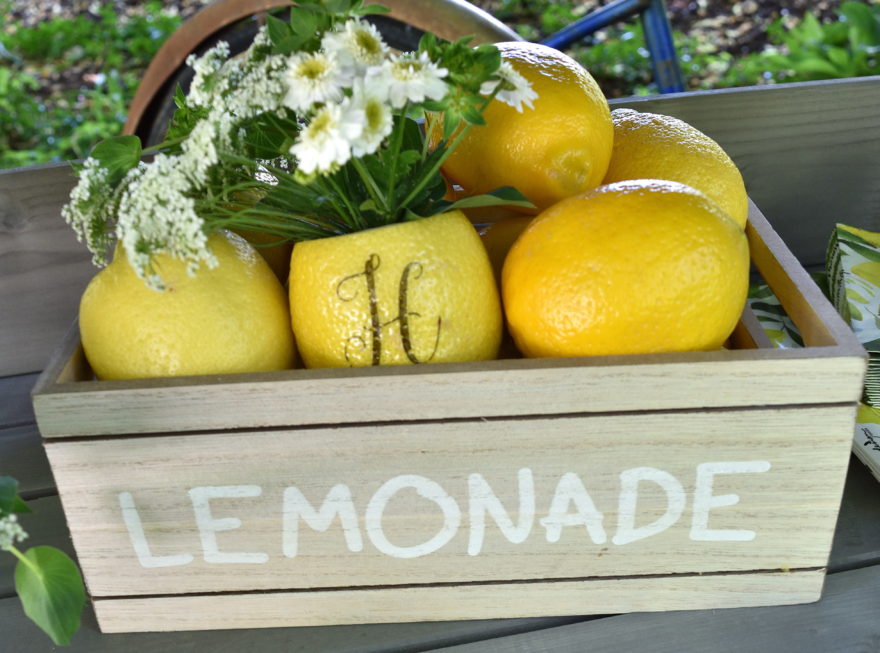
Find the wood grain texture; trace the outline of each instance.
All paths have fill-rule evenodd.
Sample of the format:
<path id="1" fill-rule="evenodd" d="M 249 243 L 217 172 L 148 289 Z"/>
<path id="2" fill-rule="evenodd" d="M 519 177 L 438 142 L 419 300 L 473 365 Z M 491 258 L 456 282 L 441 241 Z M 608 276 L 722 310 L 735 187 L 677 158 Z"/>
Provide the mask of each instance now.
<path id="1" fill-rule="evenodd" d="M 776 651 L 806 653 L 827 653 L 831 651 L 864 652 L 876 651 L 880 642 L 880 621 L 876 617 L 877 588 L 880 584 L 880 566 L 828 575 L 821 601 L 809 605 L 769 607 L 754 609 L 628 614 L 503 638 L 489 639 L 444 649 L 444 653 L 523 653 L 533 651 L 588 651 L 592 653 L 680 653 L 684 651 L 710 651 L 714 653 L 740 653 L 744 651 Z"/>
<path id="2" fill-rule="evenodd" d="M 306 370 L 218 377 L 182 377 L 174 379 L 73 383 L 48 386 L 33 397 L 38 423 L 44 438 L 325 424 L 624 411 L 851 402 L 860 397 L 865 364 L 863 356 L 841 356 L 838 348 L 815 348 L 799 350 L 758 350 L 575 359 L 551 359 L 415 366 L 404 369 Z"/>
<path id="3" fill-rule="evenodd" d="M 877 499 L 878 485 L 876 480 L 867 469 L 857 458 L 852 457 L 848 473 L 828 566 L 829 570 L 836 572 L 869 565 L 880 565 L 880 503 Z"/>
<path id="4" fill-rule="evenodd" d="M 10 426 L 17 426 L 26 423 L 33 423 L 34 415 L 30 395 L 38 377 L 36 374 L 29 374 L 0 378 L 0 429 Z"/>
<path id="5" fill-rule="evenodd" d="M 103 632 L 212 629 L 344 624 L 466 619 L 478 616 L 489 618 L 666 610 L 706 609 L 804 603 L 818 601 L 824 576 L 823 570 L 736 575 L 638 578 L 516 585 L 475 585 L 397 589 L 375 589 L 202 596 L 108 599 L 94 600 L 94 609 Z"/>
<path id="6" fill-rule="evenodd" d="M 505 581 L 824 567 L 828 557 L 848 460 L 853 418 L 852 407 L 833 407 L 618 415 L 571 418 L 342 427 L 283 431 L 48 442 L 47 449 L 80 560 L 94 597 L 222 591 Z M 680 482 L 681 510 L 667 529 L 637 541 L 621 542 L 622 472 L 643 467 L 660 470 Z M 712 529 L 755 531 L 749 541 L 701 541 L 690 533 L 696 506 L 697 464 L 719 461 L 766 461 L 765 473 L 721 474 L 715 482 L 715 495 L 737 494 L 736 504 L 712 509 Z M 529 469 L 534 483 L 534 508 L 519 545 L 508 540 L 489 516 L 473 550 L 471 474 L 481 474 L 516 524 L 522 511 L 519 469 Z M 344 533 L 337 516 L 320 529 L 294 517 L 296 550 L 286 548 L 282 516 L 290 486 L 317 511 L 338 484 L 347 486 L 356 524 Z M 196 488 L 230 487 L 249 487 L 248 496 L 213 500 L 217 518 L 243 519 L 239 527 L 216 535 L 219 551 L 249 552 L 247 560 L 210 558 L 196 514 Z M 597 530 L 586 531 L 583 524 L 559 529 L 556 542 L 547 524 L 560 478 L 574 473 L 599 513 Z M 122 515 L 121 492 L 130 494 L 152 556 L 190 556 L 172 566 L 142 567 Z M 669 504 L 661 486 L 647 480 L 637 487 L 635 523 L 642 526 L 663 518 Z M 403 475 L 427 480 L 419 486 L 401 484 L 372 518 L 368 515 L 379 494 Z M 359 548 L 350 543 L 351 529 L 359 535 Z M 460 511 L 452 527 L 447 509 Z M 442 530 L 446 539 L 430 547 Z M 565 501 L 562 511 L 578 513 Z"/>
<path id="7" fill-rule="evenodd" d="M 560 626 L 587 620 L 582 617 L 567 617 L 386 624 L 377 624 L 328 627 L 274 628 L 185 632 L 150 632 L 119 634 L 100 633 L 91 605 L 85 611 L 81 628 L 64 651 L 71 653 L 109 653 L 121 652 L 154 653 L 187 652 L 238 653 L 242 651 L 300 653 L 399 653 L 434 650 L 438 648 Z M 0 599 L 0 621 L 3 625 L 3 643 L 11 653 L 46 653 L 50 645 L 46 636 L 24 617 L 17 599 Z"/>
<path id="8" fill-rule="evenodd" d="M 835 223 L 840 222 L 880 232 L 880 111 L 880 77 L 864 78 L 720 90 L 611 101 L 612 108 L 626 107 L 676 116 L 690 123 L 717 141 L 730 155 L 742 172 L 748 192 L 801 262 L 809 266 L 821 266 L 824 261 L 824 250 Z"/>
<path id="9" fill-rule="evenodd" d="M 40 371 L 77 313 L 79 298 L 88 281 L 96 271 L 84 246 L 78 243 L 72 231 L 60 217 L 60 210 L 76 180 L 68 164 L 40 166 L 26 169 L 0 171 L 0 354 L 0 376 Z"/>
<path id="10" fill-rule="evenodd" d="M 35 423 L 27 423 L 19 426 L 0 429 L 0 475 L 11 475 L 19 481 L 19 490 L 27 496 L 40 495 L 54 491 L 55 483 L 46 457 L 42 439 Z"/>

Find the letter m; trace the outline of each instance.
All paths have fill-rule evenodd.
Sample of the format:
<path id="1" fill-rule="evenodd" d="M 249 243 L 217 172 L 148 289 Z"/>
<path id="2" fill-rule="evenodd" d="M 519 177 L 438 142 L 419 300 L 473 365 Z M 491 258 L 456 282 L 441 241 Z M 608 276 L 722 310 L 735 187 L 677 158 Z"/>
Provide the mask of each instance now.
<path id="1" fill-rule="evenodd" d="M 293 557 L 297 556 L 299 524 L 300 518 L 314 530 L 323 532 L 328 529 L 337 515 L 339 516 L 348 549 L 353 552 L 360 552 L 364 546 L 359 528 L 350 490 L 345 484 L 337 484 L 328 492 L 320 509 L 316 511 L 298 488 L 294 487 L 286 488 L 283 495 L 283 552 L 286 557 Z"/>

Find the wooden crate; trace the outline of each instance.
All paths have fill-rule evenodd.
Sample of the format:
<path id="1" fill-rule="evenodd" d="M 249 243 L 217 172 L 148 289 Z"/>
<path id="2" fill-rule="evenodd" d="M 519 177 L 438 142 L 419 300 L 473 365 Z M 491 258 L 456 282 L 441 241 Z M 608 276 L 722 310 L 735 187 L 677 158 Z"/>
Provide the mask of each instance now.
<path id="1" fill-rule="evenodd" d="M 816 601 L 820 596 L 850 452 L 855 402 L 860 395 L 865 367 L 864 351 L 753 204 L 747 229 L 754 265 L 774 290 L 806 339 L 803 350 L 773 350 L 747 310 L 726 351 L 662 355 L 520 360 L 349 370 L 294 370 L 276 373 L 110 382 L 92 380 L 74 328 L 38 383 L 32 402 L 98 620 L 104 632 L 207 629 L 491 618 L 752 606 Z"/>

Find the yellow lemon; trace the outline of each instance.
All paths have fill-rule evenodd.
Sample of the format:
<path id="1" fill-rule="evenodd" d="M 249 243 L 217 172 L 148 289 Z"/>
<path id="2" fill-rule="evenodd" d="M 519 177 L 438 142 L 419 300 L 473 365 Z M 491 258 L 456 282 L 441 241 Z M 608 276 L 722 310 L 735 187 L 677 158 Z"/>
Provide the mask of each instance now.
<path id="1" fill-rule="evenodd" d="M 507 217 L 492 223 L 479 230 L 480 235 L 492 265 L 496 280 L 500 284 L 502 267 L 508 252 L 513 244 L 522 232 L 534 218 L 528 215 L 517 215 Z"/>
<path id="2" fill-rule="evenodd" d="M 496 43 L 503 59 L 528 81 L 538 96 L 533 102 L 534 109 L 523 107 L 521 112 L 497 99 L 492 101 L 483 114 L 486 124 L 472 127 L 443 165 L 444 174 L 468 194 L 480 194 L 505 186 L 513 186 L 541 210 L 562 199 L 594 187 L 601 183 L 610 159 L 613 135 L 608 104 L 598 85 L 588 71 L 570 57 L 550 47 L 526 42 Z M 429 142 L 434 148 L 442 138 L 442 125 L 433 120 L 429 126 Z"/>
<path id="3" fill-rule="evenodd" d="M 733 330 L 743 310 L 748 288 L 749 266 L 748 244 L 743 230 L 702 193 L 677 182 L 654 180 L 614 183 L 560 202 L 535 218 L 510 249 L 502 273 L 504 307 L 512 336 L 521 352 L 528 357 L 602 355 L 718 349 Z"/>
<path id="4" fill-rule="evenodd" d="M 747 223 L 748 199 L 742 176 L 736 165 L 718 143 L 686 122 L 670 116 L 624 109 L 616 109 L 610 113 L 614 126 L 614 145 L 610 163 L 603 183 L 637 179 L 664 179 L 680 182 L 703 192 L 742 227 Z"/>
<path id="5" fill-rule="evenodd" d="M 266 261 L 281 283 L 285 283 L 289 274 L 289 262 L 293 244 L 286 242 L 279 242 L 279 237 L 273 234 L 254 230 L 236 229 L 235 233 L 241 236 L 254 246 L 257 251 Z"/>
<path id="6" fill-rule="evenodd" d="M 103 379 L 117 379 L 248 372 L 286 369 L 294 365 L 295 350 L 284 289 L 261 256 L 242 237 L 223 231 L 210 236 L 208 244 L 220 264 L 214 268 L 200 267 L 195 276 L 188 275 L 185 263 L 166 255 L 155 256 L 154 266 L 166 286 L 164 291 L 151 290 L 137 277 L 120 248 L 112 262 L 92 279 L 81 298 L 79 324 L 85 354 L 96 375 Z"/>
<path id="7" fill-rule="evenodd" d="M 299 351 L 306 367 L 338 367 L 480 360 L 496 358 L 501 336 L 502 321 L 499 296 L 488 257 L 475 228 L 461 212 L 455 211 L 427 218 L 339 236 L 295 243 L 292 255 L 289 288 L 291 319 Z"/>

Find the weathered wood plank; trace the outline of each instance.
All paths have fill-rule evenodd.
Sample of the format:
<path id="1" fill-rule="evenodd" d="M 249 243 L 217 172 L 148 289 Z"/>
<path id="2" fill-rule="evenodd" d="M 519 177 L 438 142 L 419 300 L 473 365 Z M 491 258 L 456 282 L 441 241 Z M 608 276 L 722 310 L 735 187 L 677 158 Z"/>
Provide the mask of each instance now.
<path id="1" fill-rule="evenodd" d="M 687 93 L 612 101 L 612 106 L 669 114 L 685 120 L 714 138 L 731 156 L 742 171 L 748 192 L 798 258 L 809 266 L 823 263 L 826 244 L 835 223 L 841 222 L 880 232 L 880 110 L 880 77 L 864 78 Z"/>
<path id="2" fill-rule="evenodd" d="M 463 619 L 475 615 L 494 618 L 611 612 L 645 611 L 667 609 L 720 608 L 773 605 L 812 602 L 818 599 L 824 570 L 813 570 L 743 575 L 644 577 L 534 584 L 441 586 L 415 587 L 391 590 L 383 588 L 356 590 L 257 593 L 241 595 L 173 596 L 97 600 L 93 605 L 103 631 L 108 632 L 209 629 L 393 622 L 398 620 L 423 621 L 437 614 L 449 619 Z"/>
<path id="3" fill-rule="evenodd" d="M 294 651 L 312 653 L 396 653 L 432 650 L 452 645 L 556 627 L 581 621 L 586 619 L 569 617 L 388 624 L 355 625 L 351 626 L 252 629 L 187 632 L 168 632 L 117 634 L 100 633 L 92 607 L 88 606 L 83 617 L 81 629 L 73 638 L 70 647 L 63 649 L 72 653 L 119 653 L 133 651 L 140 653 L 167 653 L 171 651 L 221 651 L 226 652 L 251 651 Z M 3 650 L 18 653 L 43 653 L 51 649 L 51 641 L 24 616 L 17 598 L 0 599 L 0 619 Z"/>
<path id="4" fill-rule="evenodd" d="M 52 350 L 58 343 L 76 314 L 80 296 L 87 282 L 95 272 L 88 253 L 61 218 L 60 211 L 75 181 L 68 164 L 0 171 L 0 308 L 0 376 L 34 372 L 42 369 Z"/>
<path id="5" fill-rule="evenodd" d="M 46 456 L 42 440 L 35 424 L 31 422 L 15 427 L 0 430 L 0 475 L 14 476 L 20 483 L 19 489 L 24 495 L 41 494 L 54 491 L 55 483 Z"/>
<path id="6" fill-rule="evenodd" d="M 51 442 L 46 445 L 84 570 L 94 595 L 103 597 L 204 592 L 406 585 L 411 584 L 532 581 L 825 567 L 830 549 L 852 438 L 852 408 L 842 407 L 633 414 L 508 421 L 449 422 Z M 583 484 L 595 518 L 564 529 L 555 497 L 563 478 Z M 711 532 L 702 532 L 698 494 L 706 488 L 697 466 L 712 461 L 751 461 L 718 465 L 714 494 L 737 497 L 711 513 Z M 215 555 L 202 537 L 208 493 L 220 488 L 213 502 L 219 514 L 242 518 L 241 527 L 219 534 L 219 550 L 253 553 Z M 495 496 L 517 526 L 518 537 L 483 516 L 479 495 Z M 329 501 L 341 514 L 322 527 L 306 526 L 307 514 Z M 624 470 L 656 470 L 631 486 L 624 483 Z M 150 554 L 135 554 L 133 540 L 149 547 Z"/>
<path id="7" fill-rule="evenodd" d="M 744 651 L 797 651 L 801 653 L 826 653 L 830 651 L 875 651 L 880 640 L 880 622 L 876 616 L 880 566 L 833 574 L 827 578 L 822 601 L 807 605 L 736 609 L 731 610 L 628 614 L 507 637 L 495 638 L 444 649 L 444 653 L 519 653 L 527 651 L 589 651 L 593 653 L 626 651 L 630 653 L 679 653 L 683 651 L 710 651 L 714 653 L 740 653 Z"/>
<path id="8" fill-rule="evenodd" d="M 0 429 L 11 426 L 15 426 L 33 422 L 35 418 L 31 401 L 30 394 L 38 377 L 37 373 L 0 378 Z"/>
<path id="9" fill-rule="evenodd" d="M 867 565 L 880 565 L 880 501 L 877 496 L 880 491 L 877 481 L 863 464 L 856 458 L 852 456 L 849 468 L 840 511 L 837 523 L 828 567 L 829 571 L 836 572 Z M 880 586 L 876 590 L 880 597 Z"/>

